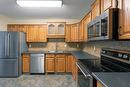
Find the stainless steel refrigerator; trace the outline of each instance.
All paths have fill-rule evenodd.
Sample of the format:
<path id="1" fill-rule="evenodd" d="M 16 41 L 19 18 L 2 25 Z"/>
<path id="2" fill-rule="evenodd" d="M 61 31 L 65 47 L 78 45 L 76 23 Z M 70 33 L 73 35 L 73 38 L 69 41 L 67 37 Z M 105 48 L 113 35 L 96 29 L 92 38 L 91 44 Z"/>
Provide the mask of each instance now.
<path id="1" fill-rule="evenodd" d="M 21 53 L 25 51 L 27 51 L 26 39 L 25 38 L 25 33 L 14 32 L 10 32 L 2 31 L 0 33 L 0 77 L 17 77 L 21 75 L 22 73 L 22 67 L 21 69 L 22 65 L 21 67 L 22 63 L 22 60 Z"/>

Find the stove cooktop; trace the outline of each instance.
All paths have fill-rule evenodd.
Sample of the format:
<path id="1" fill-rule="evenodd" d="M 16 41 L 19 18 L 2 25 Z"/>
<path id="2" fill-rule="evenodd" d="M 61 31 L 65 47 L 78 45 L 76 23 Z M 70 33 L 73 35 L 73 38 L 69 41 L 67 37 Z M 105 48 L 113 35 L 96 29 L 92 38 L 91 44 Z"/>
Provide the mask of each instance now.
<path id="1" fill-rule="evenodd" d="M 87 71 L 92 72 L 130 72 L 130 61 L 129 57 L 130 59 L 130 55 L 127 51 L 127 54 L 124 50 L 123 52 L 121 51 L 106 49 L 103 49 L 101 55 L 101 59 L 91 59 L 93 60 L 89 59 L 90 60 L 84 59 L 79 59 L 80 64 L 84 67 L 85 67 Z"/>

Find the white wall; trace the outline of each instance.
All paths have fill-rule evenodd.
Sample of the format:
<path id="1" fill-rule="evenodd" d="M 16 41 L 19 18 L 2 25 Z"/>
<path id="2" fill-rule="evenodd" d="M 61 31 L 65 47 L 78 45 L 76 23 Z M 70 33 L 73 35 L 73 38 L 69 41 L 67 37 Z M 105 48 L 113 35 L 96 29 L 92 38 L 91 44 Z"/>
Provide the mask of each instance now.
<path id="1" fill-rule="evenodd" d="M 10 19 L 6 16 L 0 15 L 0 31 L 7 31 L 7 26 L 8 22 Z"/>

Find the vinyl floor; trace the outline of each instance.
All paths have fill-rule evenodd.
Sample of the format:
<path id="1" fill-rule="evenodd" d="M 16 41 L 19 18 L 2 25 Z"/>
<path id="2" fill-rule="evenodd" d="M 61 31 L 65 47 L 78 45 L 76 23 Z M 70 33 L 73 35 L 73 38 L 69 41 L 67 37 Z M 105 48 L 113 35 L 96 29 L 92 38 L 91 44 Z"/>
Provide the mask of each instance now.
<path id="1" fill-rule="evenodd" d="M 76 87 L 76 82 L 73 80 L 71 75 L 23 75 L 17 78 L 0 78 L 0 87 Z"/>

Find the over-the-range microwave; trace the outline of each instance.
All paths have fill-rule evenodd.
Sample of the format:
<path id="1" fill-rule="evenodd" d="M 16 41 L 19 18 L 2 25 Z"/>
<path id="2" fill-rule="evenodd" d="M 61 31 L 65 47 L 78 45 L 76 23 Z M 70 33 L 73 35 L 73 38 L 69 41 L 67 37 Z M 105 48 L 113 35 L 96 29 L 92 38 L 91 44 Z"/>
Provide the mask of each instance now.
<path id="1" fill-rule="evenodd" d="M 88 39 L 89 41 L 96 40 L 118 40 L 118 30 L 119 16 L 118 18 L 119 13 L 119 9 L 117 8 L 111 8 L 109 9 L 103 13 L 99 16 L 97 17 L 92 21 L 88 24 L 88 30 L 87 28 L 88 32 Z"/>

